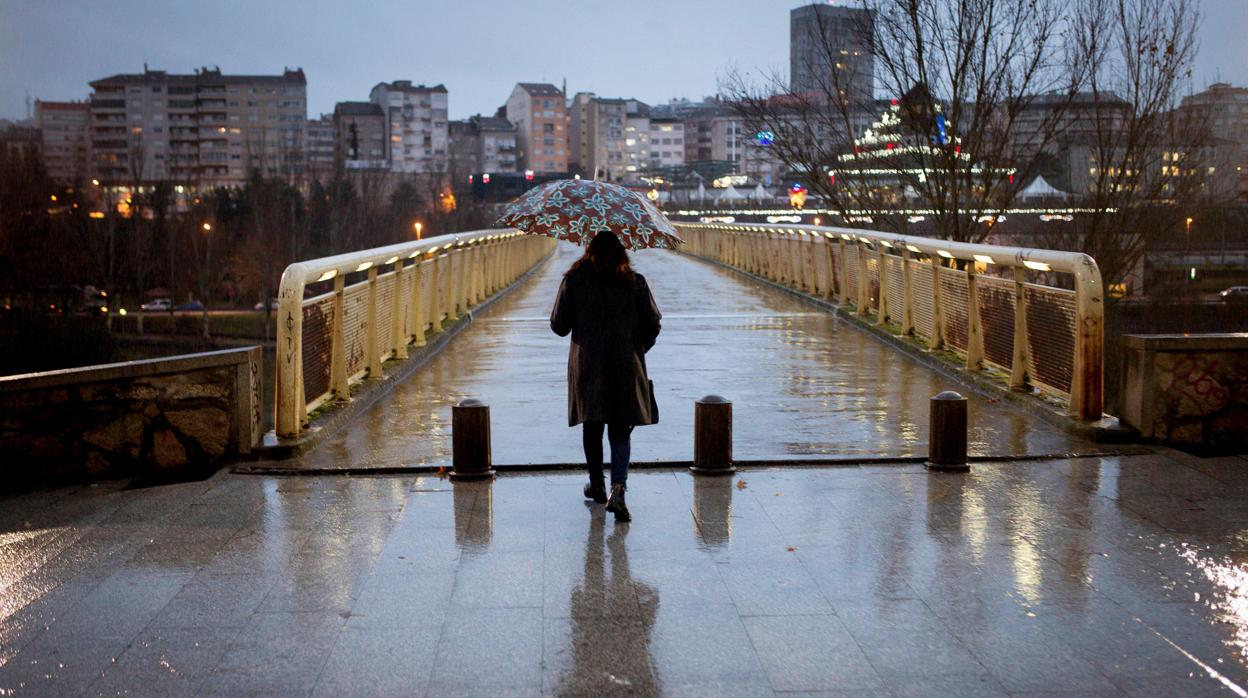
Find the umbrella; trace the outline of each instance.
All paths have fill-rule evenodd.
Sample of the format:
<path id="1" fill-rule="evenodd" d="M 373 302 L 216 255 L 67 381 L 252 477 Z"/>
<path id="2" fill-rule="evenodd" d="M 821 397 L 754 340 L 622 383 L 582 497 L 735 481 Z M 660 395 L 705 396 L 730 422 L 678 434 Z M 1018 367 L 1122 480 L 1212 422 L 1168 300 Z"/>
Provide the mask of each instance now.
<path id="1" fill-rule="evenodd" d="M 706 191 L 703 184 L 700 180 L 697 191 L 697 198 L 700 203 L 705 201 L 706 195 Z"/>
<path id="2" fill-rule="evenodd" d="M 753 193 L 753 198 L 758 202 L 765 202 L 769 195 L 763 185 L 760 182 L 756 187 Z"/>
<path id="3" fill-rule="evenodd" d="M 579 179 L 553 181 L 531 190 L 508 205 L 497 225 L 514 228 L 529 234 L 544 235 L 585 245 L 599 232 L 609 231 L 615 234 L 627 249 L 656 248 L 674 249 L 684 242 L 664 215 L 646 198 L 618 185 L 606 182 Z"/>
<path id="4" fill-rule="evenodd" d="M 716 198 L 716 202 L 723 201 L 728 202 L 732 202 L 744 200 L 746 197 L 738 192 L 730 183 L 727 188 L 718 196 Z"/>

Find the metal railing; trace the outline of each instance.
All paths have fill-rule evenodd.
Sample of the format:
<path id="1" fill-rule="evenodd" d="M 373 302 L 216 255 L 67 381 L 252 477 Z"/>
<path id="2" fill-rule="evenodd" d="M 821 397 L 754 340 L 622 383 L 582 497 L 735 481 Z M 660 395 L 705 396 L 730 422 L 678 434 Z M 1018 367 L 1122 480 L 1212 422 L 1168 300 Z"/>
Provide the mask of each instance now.
<path id="1" fill-rule="evenodd" d="M 1065 400 L 1072 415 L 1089 421 L 1103 417 L 1103 305 L 1101 273 L 1092 257 L 1079 253 L 955 242 L 855 229 L 801 225 L 770 225 L 677 223 L 688 253 L 705 257 L 808 293 L 852 306 L 858 314 L 895 326 L 900 333 L 924 341 L 930 349 L 953 350 L 965 358 L 966 370 L 977 371 L 990 367 L 1008 372 L 1010 388 L 1023 391 L 1033 388 Z M 1058 273 L 1073 276 L 1073 291 L 1038 283 Z"/>
<path id="2" fill-rule="evenodd" d="M 280 437 L 294 437 L 308 425 L 308 413 L 332 398 L 349 399 L 350 386 L 366 379 L 383 377 L 382 362 L 390 358 L 405 359 L 408 345 L 425 346 L 427 333 L 440 333 L 460 315 L 516 280 L 553 251 L 554 239 L 524 235 L 508 228 L 442 236 L 296 263 L 286 268 L 280 282 L 276 359 L 275 432 Z"/>

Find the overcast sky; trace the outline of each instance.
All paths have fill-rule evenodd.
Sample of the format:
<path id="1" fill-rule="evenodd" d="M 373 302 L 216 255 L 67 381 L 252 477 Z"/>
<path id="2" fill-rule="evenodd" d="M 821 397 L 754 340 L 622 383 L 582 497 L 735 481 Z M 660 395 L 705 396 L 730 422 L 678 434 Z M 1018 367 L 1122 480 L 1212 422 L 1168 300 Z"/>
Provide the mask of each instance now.
<path id="1" fill-rule="evenodd" d="M 145 61 L 150 68 L 189 74 L 195 66 L 220 66 L 226 73 L 275 74 L 285 66 L 304 68 L 308 76 L 308 115 L 332 111 L 335 101 L 364 100 L 376 82 L 402 79 L 448 86 L 451 118 L 494 112 L 518 81 L 561 83 L 566 77 L 569 94 L 582 90 L 658 103 L 674 97 L 698 98 L 716 92 L 717 78 L 732 64 L 744 69 L 788 67 L 788 11 L 803 0 L 645 0 L 602 2 L 590 0 L 487 0 L 443 2 L 424 0 L 305 0 L 283 3 L 255 0 L 176 1 L 172 0 L 0 0 L 0 117 L 19 118 L 25 114 L 25 98 L 53 100 L 85 99 L 89 94 L 88 81 L 118 73 L 141 72 Z M 1248 0 L 1200 0 L 1204 19 L 1194 74 L 1197 89 L 1216 79 L 1248 86 Z"/>

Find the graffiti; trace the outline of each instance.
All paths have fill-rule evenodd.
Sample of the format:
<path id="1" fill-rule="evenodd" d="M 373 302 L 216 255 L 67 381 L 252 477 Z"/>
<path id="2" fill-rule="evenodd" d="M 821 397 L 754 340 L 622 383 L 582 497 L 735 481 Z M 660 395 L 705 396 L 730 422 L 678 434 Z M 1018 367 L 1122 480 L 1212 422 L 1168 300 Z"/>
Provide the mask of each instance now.
<path id="1" fill-rule="evenodd" d="M 1210 359 L 1206 362 L 1201 362 L 1195 355 L 1184 355 L 1176 359 L 1173 371 L 1174 381 L 1171 386 L 1195 405 L 1197 414 L 1206 414 L 1222 409 L 1230 399 L 1230 391 L 1214 377 L 1214 372 L 1219 368 L 1220 362 L 1216 359 Z"/>

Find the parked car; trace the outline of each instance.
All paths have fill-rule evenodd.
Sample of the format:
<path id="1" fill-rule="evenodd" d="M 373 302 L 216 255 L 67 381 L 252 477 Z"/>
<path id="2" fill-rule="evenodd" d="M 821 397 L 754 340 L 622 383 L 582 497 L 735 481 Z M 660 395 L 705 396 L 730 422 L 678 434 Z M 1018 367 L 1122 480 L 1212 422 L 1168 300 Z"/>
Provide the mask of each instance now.
<path id="1" fill-rule="evenodd" d="M 205 309 L 203 304 L 201 302 L 192 300 L 188 302 L 180 304 L 174 307 L 174 311 L 202 311 Z"/>
<path id="2" fill-rule="evenodd" d="M 1248 302 L 1248 286 L 1232 286 L 1220 292 L 1219 295 L 1223 302 L 1232 303 L 1230 302 L 1243 303 Z"/>
<path id="3" fill-rule="evenodd" d="M 269 300 L 268 306 L 270 310 L 276 311 L 278 306 L 278 299 L 274 297 Z M 263 302 L 259 302 L 254 305 L 253 310 L 257 311 L 261 311 L 265 310 L 265 306 Z"/>
<path id="4" fill-rule="evenodd" d="M 172 301 L 168 298 L 158 298 L 141 305 L 140 307 L 142 311 L 169 311 L 172 307 Z"/>

